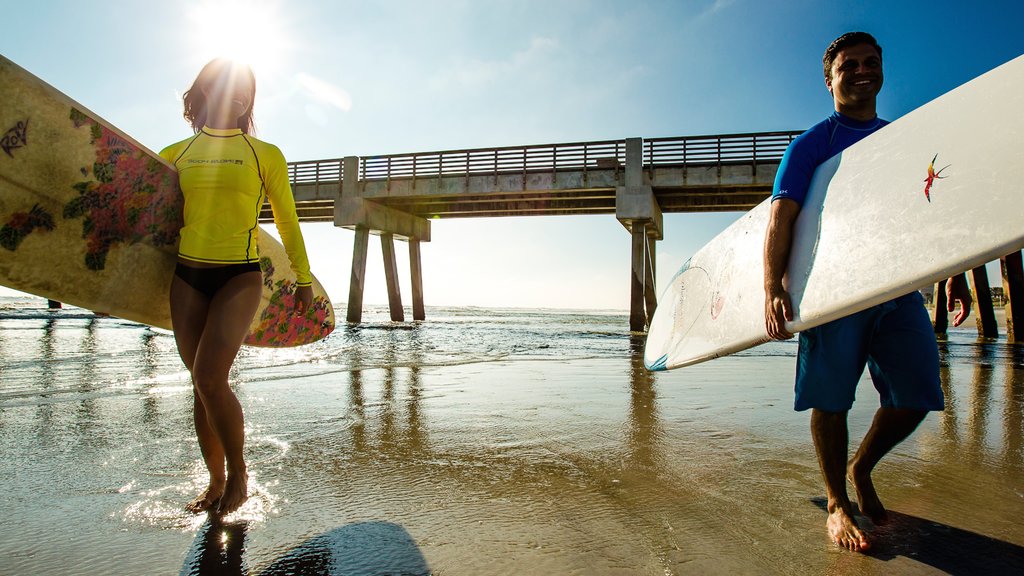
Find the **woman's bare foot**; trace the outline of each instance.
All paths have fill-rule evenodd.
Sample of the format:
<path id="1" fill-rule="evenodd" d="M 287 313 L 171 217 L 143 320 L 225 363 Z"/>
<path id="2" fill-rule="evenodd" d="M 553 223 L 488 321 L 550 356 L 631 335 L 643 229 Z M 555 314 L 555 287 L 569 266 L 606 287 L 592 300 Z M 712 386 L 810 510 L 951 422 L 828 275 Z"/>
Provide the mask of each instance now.
<path id="1" fill-rule="evenodd" d="M 223 493 L 216 507 L 217 514 L 228 514 L 236 510 L 248 499 L 247 488 L 247 474 L 244 468 L 241 472 L 235 473 L 229 473 Z"/>
<path id="2" fill-rule="evenodd" d="M 186 511 L 197 514 L 215 508 L 225 489 L 224 483 L 211 481 L 210 485 L 194 499 L 185 506 Z"/>
<path id="3" fill-rule="evenodd" d="M 862 473 L 857 470 L 855 462 L 851 462 L 848 468 L 847 475 L 855 490 L 861 512 L 869 518 L 876 525 L 885 525 L 888 521 L 888 515 L 878 496 L 869 473 Z"/>
<path id="4" fill-rule="evenodd" d="M 851 515 L 841 508 L 837 508 L 829 514 L 826 526 L 830 538 L 837 544 L 842 547 L 855 552 L 864 552 L 870 547 L 870 543 L 865 533 L 859 528 Z"/>

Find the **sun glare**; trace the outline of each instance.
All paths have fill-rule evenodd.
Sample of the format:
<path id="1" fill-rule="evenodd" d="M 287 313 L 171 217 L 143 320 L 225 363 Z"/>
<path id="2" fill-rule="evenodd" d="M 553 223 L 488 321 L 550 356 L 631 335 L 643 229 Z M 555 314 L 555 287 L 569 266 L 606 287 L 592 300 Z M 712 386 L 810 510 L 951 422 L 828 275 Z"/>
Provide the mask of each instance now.
<path id="1" fill-rule="evenodd" d="M 285 24 L 285 17 L 278 2 L 268 1 L 215 0 L 202 0 L 190 8 L 189 16 L 194 26 L 194 43 L 195 57 L 203 63 L 215 57 L 224 57 L 249 64 L 258 72 L 278 72 L 291 45 Z"/>

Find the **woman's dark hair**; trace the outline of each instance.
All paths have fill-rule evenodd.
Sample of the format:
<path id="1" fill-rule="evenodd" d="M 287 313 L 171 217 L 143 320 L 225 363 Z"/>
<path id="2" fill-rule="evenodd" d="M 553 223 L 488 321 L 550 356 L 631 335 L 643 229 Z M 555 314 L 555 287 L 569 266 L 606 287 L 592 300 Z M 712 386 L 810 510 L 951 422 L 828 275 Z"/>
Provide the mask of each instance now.
<path id="1" fill-rule="evenodd" d="M 826 50 L 823 57 L 824 76 L 826 80 L 831 80 L 831 76 L 832 66 L 839 51 L 851 46 L 862 44 L 867 44 L 872 46 L 877 50 L 880 59 L 882 55 L 882 49 L 873 36 L 865 32 L 849 32 L 840 36 L 833 41 Z"/>
<path id="2" fill-rule="evenodd" d="M 246 78 L 250 84 L 253 102 L 255 101 L 256 87 L 254 74 L 250 67 L 225 58 L 213 59 L 203 67 L 190 88 L 183 94 L 184 108 L 184 117 L 192 127 L 195 133 L 200 132 L 207 122 L 207 105 L 203 88 L 209 89 L 213 84 L 226 78 Z M 250 134 L 254 131 L 253 112 L 253 105 L 251 104 L 244 115 L 239 117 L 237 126 L 244 134 Z"/>

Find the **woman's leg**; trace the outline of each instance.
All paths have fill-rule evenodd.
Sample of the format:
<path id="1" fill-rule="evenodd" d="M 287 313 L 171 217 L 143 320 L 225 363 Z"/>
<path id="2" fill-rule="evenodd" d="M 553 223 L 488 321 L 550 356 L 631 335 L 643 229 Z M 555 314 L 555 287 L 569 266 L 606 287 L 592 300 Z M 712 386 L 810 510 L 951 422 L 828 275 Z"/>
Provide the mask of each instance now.
<path id="1" fill-rule="evenodd" d="M 192 372 L 194 387 L 198 399 L 196 417 L 199 421 L 199 404 L 203 408 L 208 426 L 221 450 L 222 462 L 226 463 L 226 477 L 222 494 L 216 506 L 218 513 L 229 513 L 237 509 L 247 498 L 247 472 L 243 457 L 244 437 L 244 424 L 241 406 L 228 384 L 229 372 L 259 304 L 262 291 L 262 276 L 259 271 L 242 273 L 228 281 L 214 296 L 209 304 L 205 323 L 193 361 Z M 197 435 L 202 436 L 201 427 L 197 421 Z M 211 472 L 211 482 L 215 479 Z"/>
<path id="2" fill-rule="evenodd" d="M 210 301 L 206 296 L 175 275 L 172 281 L 170 293 L 170 306 L 175 338 L 180 357 L 191 375 L 203 330 L 206 324 Z M 193 384 L 194 409 L 193 420 L 202 455 L 210 476 L 209 486 L 187 505 L 185 509 L 196 513 L 201 512 L 216 504 L 223 492 L 226 479 L 223 448 L 210 427 L 203 406 L 196 389 Z"/>

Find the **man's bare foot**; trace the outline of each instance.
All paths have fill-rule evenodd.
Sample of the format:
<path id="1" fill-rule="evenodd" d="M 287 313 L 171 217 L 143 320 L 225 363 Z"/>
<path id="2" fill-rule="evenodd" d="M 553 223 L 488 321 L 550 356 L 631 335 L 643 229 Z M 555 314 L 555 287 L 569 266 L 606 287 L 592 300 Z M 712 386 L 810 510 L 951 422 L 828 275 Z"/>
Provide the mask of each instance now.
<path id="1" fill-rule="evenodd" d="M 236 510 L 248 499 L 247 488 L 247 474 L 244 469 L 239 473 L 229 473 L 223 494 L 220 498 L 215 510 L 219 514 L 228 514 Z"/>
<path id="2" fill-rule="evenodd" d="M 194 499 L 185 506 L 186 511 L 197 514 L 213 508 L 216 506 L 224 491 L 224 484 L 211 481 L 210 485 Z"/>
<path id="3" fill-rule="evenodd" d="M 851 463 L 848 468 L 847 475 L 856 492 L 857 499 L 861 512 L 869 518 L 876 525 L 883 525 L 887 523 L 889 518 L 887 512 L 881 502 L 873 485 L 870 473 L 860 473 L 856 468 L 856 463 Z"/>
<path id="4" fill-rule="evenodd" d="M 837 508 L 829 514 L 826 526 L 830 537 L 835 543 L 842 547 L 855 552 L 864 552 L 870 547 L 870 543 L 866 535 L 857 525 L 851 514 L 841 508 Z"/>

